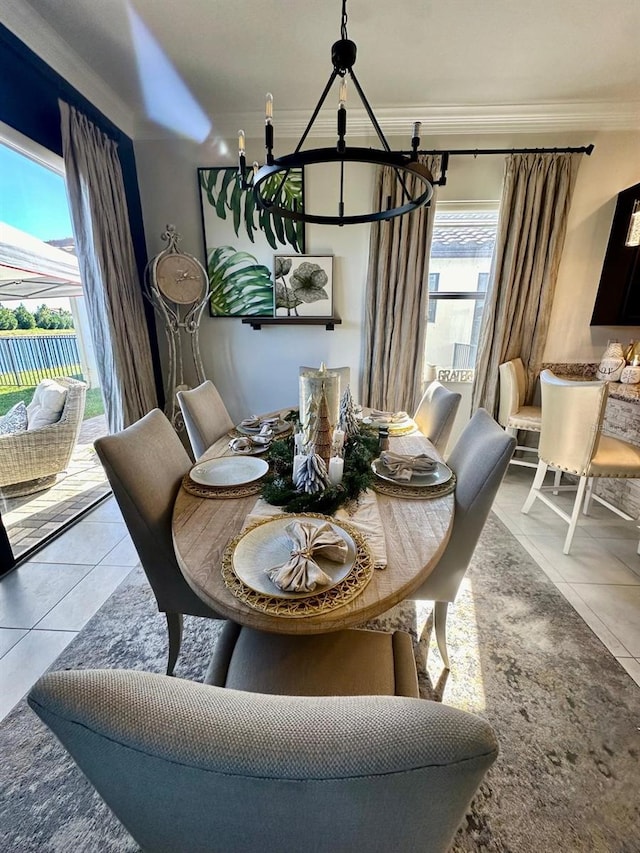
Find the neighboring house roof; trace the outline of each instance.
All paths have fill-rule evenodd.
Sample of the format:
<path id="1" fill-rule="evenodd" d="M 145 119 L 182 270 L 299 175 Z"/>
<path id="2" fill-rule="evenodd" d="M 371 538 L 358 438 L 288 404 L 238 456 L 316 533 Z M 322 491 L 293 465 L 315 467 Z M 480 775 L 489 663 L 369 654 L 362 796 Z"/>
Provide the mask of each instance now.
<path id="1" fill-rule="evenodd" d="M 431 258 L 474 257 L 491 257 L 495 241 L 498 212 L 494 211 L 471 212 L 465 211 L 463 215 L 455 212 L 437 213 L 435 223 L 431 251 Z"/>

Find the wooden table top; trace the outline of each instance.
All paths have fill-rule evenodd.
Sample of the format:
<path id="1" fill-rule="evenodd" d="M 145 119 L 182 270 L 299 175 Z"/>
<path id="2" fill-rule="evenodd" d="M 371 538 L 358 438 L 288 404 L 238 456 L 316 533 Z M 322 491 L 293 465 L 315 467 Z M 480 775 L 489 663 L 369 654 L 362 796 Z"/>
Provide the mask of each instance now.
<path id="1" fill-rule="evenodd" d="M 175 502 L 172 525 L 174 545 L 178 563 L 188 583 L 200 598 L 223 616 L 240 624 L 270 632 L 290 634 L 313 634 L 329 632 L 359 625 L 384 612 L 408 596 L 424 582 L 438 561 L 448 541 L 453 521 L 454 495 L 425 500 L 410 500 L 376 494 L 385 534 L 388 566 L 383 570 L 375 570 L 371 582 L 352 601 L 324 614 L 294 618 L 265 614 L 241 602 L 225 586 L 221 572 L 222 556 L 229 541 L 238 534 L 259 496 L 220 500 L 196 497 L 181 488 Z M 440 458 L 428 440 L 421 434 L 390 438 L 390 449 L 395 452 L 414 454 L 426 452 L 436 458 Z M 211 447 L 201 459 L 218 457 L 228 453 L 228 437 L 224 437 Z"/>

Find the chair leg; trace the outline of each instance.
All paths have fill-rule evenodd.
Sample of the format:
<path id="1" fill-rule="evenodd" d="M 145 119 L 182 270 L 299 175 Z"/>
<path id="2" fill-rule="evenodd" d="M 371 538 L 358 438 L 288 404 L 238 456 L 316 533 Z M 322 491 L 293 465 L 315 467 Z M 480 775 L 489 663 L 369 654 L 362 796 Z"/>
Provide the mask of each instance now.
<path id="1" fill-rule="evenodd" d="M 168 655 L 168 662 L 166 674 L 170 676 L 173 675 L 174 668 L 179 654 L 181 645 L 183 628 L 183 615 L 179 613 L 170 613 L 165 613 L 167 622 L 169 646 Z"/>
<path id="2" fill-rule="evenodd" d="M 577 524 L 588 478 L 582 475 L 578 483 L 577 491 L 573 509 L 569 525 L 569 530 L 566 537 L 563 549 L 563 554 L 569 554 L 573 538 Z"/>
<path id="3" fill-rule="evenodd" d="M 561 480 L 562 472 L 560 469 L 556 469 L 554 475 L 554 485 L 553 494 L 556 495 L 559 493 L 559 488 L 561 484 Z"/>
<path id="4" fill-rule="evenodd" d="M 530 489 L 529 493 L 521 510 L 521 512 L 527 514 L 529 511 L 536 497 L 538 492 L 542 486 L 544 481 L 548 466 L 544 461 L 540 460 L 538 464 L 534 480 Z"/>
<path id="5" fill-rule="evenodd" d="M 434 627 L 438 648 L 445 668 L 450 670 L 450 664 L 446 642 L 446 624 L 448 608 L 448 602 L 436 601 L 434 604 Z"/>
<path id="6" fill-rule="evenodd" d="M 583 508 L 582 512 L 586 516 L 590 515 L 589 514 L 590 507 L 593 494 L 594 480 L 593 476 L 592 478 L 588 478 L 586 491 L 584 499 Z"/>

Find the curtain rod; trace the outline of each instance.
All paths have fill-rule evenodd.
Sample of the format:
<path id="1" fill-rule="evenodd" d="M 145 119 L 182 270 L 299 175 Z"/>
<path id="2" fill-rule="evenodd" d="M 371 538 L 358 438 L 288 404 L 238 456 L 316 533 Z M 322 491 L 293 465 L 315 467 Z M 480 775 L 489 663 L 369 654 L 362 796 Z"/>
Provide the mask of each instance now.
<path id="1" fill-rule="evenodd" d="M 560 153 L 576 153 L 590 156 L 595 147 L 592 143 L 586 146 L 576 147 L 551 147 L 529 148 L 495 149 L 460 149 L 438 150 L 420 150 L 416 153 L 427 155 L 442 155 L 440 174 L 440 178 L 433 181 L 434 185 L 445 186 L 447 182 L 447 173 L 450 156 L 474 156 L 483 155 L 545 153 L 555 154 Z M 400 152 L 409 155 L 414 152 Z"/>
<path id="2" fill-rule="evenodd" d="M 543 153 L 584 153 L 589 157 L 595 148 L 593 143 L 586 146 L 576 147 L 551 147 L 529 148 L 491 149 L 458 149 L 436 150 L 420 150 L 416 153 L 422 154 L 437 155 L 437 154 L 453 156 L 464 155 L 476 156 L 481 155 L 514 154 Z M 412 152 L 404 150 L 403 154 L 411 154 Z"/>

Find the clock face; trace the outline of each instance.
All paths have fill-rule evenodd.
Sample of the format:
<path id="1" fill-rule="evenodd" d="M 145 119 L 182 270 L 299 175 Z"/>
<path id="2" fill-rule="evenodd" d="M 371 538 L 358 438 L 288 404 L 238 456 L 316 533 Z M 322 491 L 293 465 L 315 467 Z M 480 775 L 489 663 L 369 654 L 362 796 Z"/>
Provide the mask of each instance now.
<path id="1" fill-rule="evenodd" d="M 160 257 L 155 266 L 153 273 L 157 287 L 163 295 L 172 301 L 179 304 L 191 304 L 199 301 L 204 295 L 205 290 L 208 284 L 206 272 L 197 260 L 191 256 L 179 253 L 170 253 Z"/>

